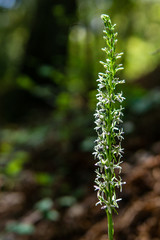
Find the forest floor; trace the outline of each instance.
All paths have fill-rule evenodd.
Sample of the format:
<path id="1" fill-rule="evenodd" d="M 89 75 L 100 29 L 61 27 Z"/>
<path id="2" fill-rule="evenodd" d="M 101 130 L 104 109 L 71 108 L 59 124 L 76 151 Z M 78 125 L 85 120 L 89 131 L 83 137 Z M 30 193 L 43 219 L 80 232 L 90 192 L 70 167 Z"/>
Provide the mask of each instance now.
<path id="1" fill-rule="evenodd" d="M 76 153 L 71 154 L 66 161 L 70 161 L 70 170 L 68 174 L 68 178 L 73 184 L 75 190 L 81 189 L 85 188 L 85 194 L 79 200 L 68 205 L 58 207 L 59 216 L 55 210 L 54 213 L 54 222 L 45 217 L 46 212 L 39 212 L 34 206 L 40 197 L 39 190 L 34 178 L 34 170 L 31 168 L 23 171 L 17 183 L 12 190 L 5 191 L 4 185 L 5 179 L 0 179 L 0 184 L 4 189 L 1 193 L 0 198 L 0 240 L 92 240 L 103 240 L 107 239 L 107 219 L 103 210 L 95 206 L 97 199 L 93 187 L 95 175 L 94 172 L 94 161 L 91 153 Z M 122 178 L 126 183 L 123 187 L 122 193 L 117 193 L 122 199 L 118 211 L 118 215 L 114 215 L 115 240 L 156 240 L 160 239 L 160 149 L 160 140 L 153 141 L 159 119 L 159 113 L 157 119 L 157 110 L 155 119 L 153 113 L 138 119 L 141 131 L 145 125 L 144 133 L 142 130 L 137 136 L 127 137 L 124 143 L 125 151 L 124 161 L 122 165 Z M 57 184 L 57 189 L 61 188 L 61 184 L 65 184 L 65 178 Z M 146 119 L 148 119 L 148 131 L 146 131 Z M 10 230 L 6 231 L 6 225 L 10 226 Z M 17 231 L 17 221 L 23 225 L 19 225 Z M 53 211 L 56 206 L 56 201 L 53 207 Z M 54 186 L 53 192 L 56 191 Z M 153 118 L 153 122 L 149 121 Z M 23 233 L 21 232 L 23 226 Z M 48 168 L 51 168 L 49 164 Z"/>
<path id="2" fill-rule="evenodd" d="M 115 239 L 124 240 L 156 240 L 160 239 L 160 223 L 159 219 L 160 215 L 160 154 L 151 153 L 143 150 L 139 150 L 132 155 L 130 161 L 124 162 L 122 166 L 123 170 L 122 174 L 123 180 L 127 182 L 123 189 L 121 196 L 123 199 L 120 204 L 120 208 L 118 211 L 118 215 L 114 215 Z M 100 240 L 107 239 L 107 221 L 104 212 L 97 207 L 95 207 L 96 200 L 96 193 L 91 191 L 80 201 L 67 208 L 62 208 L 59 220 L 55 222 L 50 221 L 43 218 L 40 213 L 33 209 L 25 208 L 26 197 L 29 202 L 30 196 L 26 196 L 26 188 L 24 193 L 22 188 L 19 192 L 17 186 L 17 190 L 13 192 L 6 192 L 1 194 L 0 205 L 0 224 L 2 229 L 7 222 L 12 222 L 16 215 L 22 223 L 33 224 L 36 230 L 32 235 L 20 235 L 13 233 L 2 233 L 0 239 L 7 240 L 27 240 L 31 239 L 36 240 L 68 240 L 66 239 L 75 240 Z M 160 142 L 156 142 L 153 147 L 153 150 L 160 153 Z M 29 190 L 28 194 L 34 194 L 33 183 L 31 180 L 31 186 L 27 186 Z M 87 187 L 92 188 L 92 185 Z"/>

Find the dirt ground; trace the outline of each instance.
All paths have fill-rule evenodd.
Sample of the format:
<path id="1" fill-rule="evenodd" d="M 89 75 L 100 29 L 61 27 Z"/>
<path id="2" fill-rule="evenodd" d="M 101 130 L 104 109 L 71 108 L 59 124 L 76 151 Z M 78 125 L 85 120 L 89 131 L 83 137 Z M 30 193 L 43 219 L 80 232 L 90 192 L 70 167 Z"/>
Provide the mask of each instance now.
<path id="1" fill-rule="evenodd" d="M 123 180 L 127 182 L 123 189 L 121 196 L 124 199 L 121 201 L 118 215 L 114 215 L 115 239 L 124 240 L 156 240 L 160 239 L 160 158 L 160 154 L 156 154 L 160 149 L 160 142 L 156 142 L 151 149 L 153 149 L 152 153 L 142 150 L 137 151 L 128 162 L 124 162 L 122 166 L 123 171 L 122 174 Z M 83 200 L 74 204 L 70 207 L 61 210 L 59 220 L 55 222 L 43 219 L 41 215 L 35 210 L 25 208 L 27 199 L 29 200 L 29 196 L 26 197 L 21 188 L 21 191 L 7 192 L 2 192 L 0 200 L 0 225 L 2 230 L 5 224 L 12 221 L 17 217 L 24 223 L 34 224 L 35 228 L 35 232 L 30 235 L 20 235 L 13 233 L 6 233 L 2 231 L 0 239 L 7 240 L 30 240 L 52 240 L 66 240 L 68 239 L 73 240 L 77 239 L 82 240 L 100 240 L 107 239 L 107 220 L 104 212 L 94 205 L 97 201 L 95 192 L 90 191 L 91 193 L 86 195 Z M 32 188 L 30 191 L 32 195 L 34 191 L 34 186 L 31 178 Z"/>

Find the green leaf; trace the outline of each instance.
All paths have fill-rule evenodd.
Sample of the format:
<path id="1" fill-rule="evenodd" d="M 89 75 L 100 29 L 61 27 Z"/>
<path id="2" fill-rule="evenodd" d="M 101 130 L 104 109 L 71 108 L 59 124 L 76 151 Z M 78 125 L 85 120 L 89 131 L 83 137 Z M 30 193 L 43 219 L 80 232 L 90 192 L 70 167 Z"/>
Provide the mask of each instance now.
<path id="1" fill-rule="evenodd" d="M 35 208 L 40 211 L 43 212 L 49 211 L 52 207 L 53 206 L 53 202 L 52 199 L 48 198 L 44 198 L 46 199 L 43 199 L 40 201 L 36 203 Z"/>
<path id="2" fill-rule="evenodd" d="M 76 202 L 76 198 L 72 196 L 64 196 L 58 199 L 60 200 L 58 201 L 61 206 L 65 207 L 69 207 L 75 203 Z"/>
<path id="3" fill-rule="evenodd" d="M 47 212 L 46 217 L 47 219 L 53 221 L 57 221 L 58 220 L 60 216 L 58 211 L 57 210 L 54 210 Z"/>
<path id="4" fill-rule="evenodd" d="M 34 233 L 35 229 L 33 225 L 26 223 L 21 223 L 16 222 L 12 223 L 8 223 L 6 227 L 6 230 L 9 232 L 15 233 L 21 235 L 32 235 L 30 234 Z"/>
<path id="5" fill-rule="evenodd" d="M 27 162 L 28 158 L 29 157 L 27 152 L 23 151 L 18 151 L 18 153 L 17 151 L 13 157 L 13 159 L 11 159 L 7 165 L 5 170 L 6 174 L 10 176 L 14 176 L 18 175 L 21 171 L 25 162 Z"/>
<path id="6" fill-rule="evenodd" d="M 37 183 L 43 186 L 47 186 L 52 184 L 53 180 L 53 177 L 50 175 L 46 173 L 40 172 L 42 173 L 37 173 L 36 175 L 36 179 Z"/>

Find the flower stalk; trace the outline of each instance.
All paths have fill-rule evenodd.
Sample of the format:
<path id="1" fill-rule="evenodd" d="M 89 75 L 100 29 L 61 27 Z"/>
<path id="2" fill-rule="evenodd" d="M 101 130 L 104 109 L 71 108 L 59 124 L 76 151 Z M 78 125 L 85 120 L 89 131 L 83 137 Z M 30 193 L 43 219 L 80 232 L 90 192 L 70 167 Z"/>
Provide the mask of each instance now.
<path id="1" fill-rule="evenodd" d="M 107 215 L 108 221 L 108 236 L 109 240 L 113 240 L 114 228 L 113 226 L 112 213 L 114 210 L 116 213 L 116 208 L 118 208 L 118 202 L 122 199 L 117 199 L 116 194 L 116 188 L 119 188 L 121 192 L 123 183 L 119 175 L 121 171 L 121 160 L 123 152 L 121 145 L 121 141 L 123 140 L 123 136 L 122 121 L 121 117 L 123 116 L 122 109 L 123 111 L 122 103 L 124 99 L 122 92 L 116 94 L 116 86 L 125 82 L 116 77 L 117 72 L 123 69 L 122 64 L 117 64 L 117 59 L 121 58 L 123 53 L 116 53 L 117 34 L 115 31 L 115 25 L 112 24 L 109 16 L 102 14 L 101 17 L 104 23 L 104 38 L 106 43 L 106 47 L 101 49 L 106 53 L 107 58 L 105 62 L 101 61 L 100 62 L 103 66 L 105 70 L 102 74 L 101 71 L 98 75 L 98 84 L 97 103 L 95 115 L 95 122 L 96 126 L 95 129 L 97 133 L 97 138 L 95 142 L 94 152 L 93 153 L 97 161 L 95 165 L 97 166 L 96 173 L 95 185 L 95 189 L 97 192 L 98 201 L 96 205 L 100 204 L 102 209 L 105 209 Z"/>

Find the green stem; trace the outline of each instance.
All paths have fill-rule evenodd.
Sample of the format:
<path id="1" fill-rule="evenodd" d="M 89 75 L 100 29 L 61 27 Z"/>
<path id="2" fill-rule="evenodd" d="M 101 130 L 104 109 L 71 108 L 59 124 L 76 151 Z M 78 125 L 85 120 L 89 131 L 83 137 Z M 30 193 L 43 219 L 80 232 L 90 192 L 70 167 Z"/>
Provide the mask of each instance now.
<path id="1" fill-rule="evenodd" d="M 113 240 L 114 230 L 113 226 L 112 213 L 110 213 L 107 211 L 108 225 L 108 236 L 109 240 Z"/>

